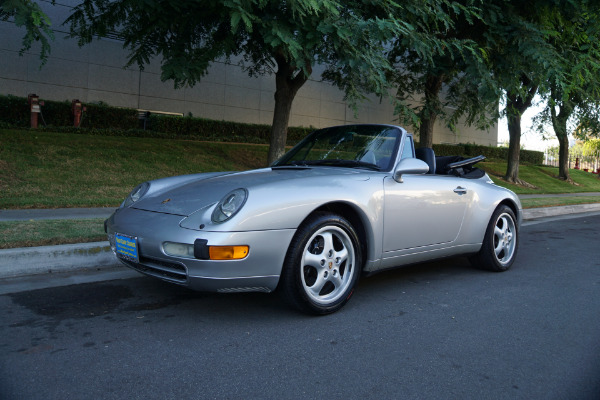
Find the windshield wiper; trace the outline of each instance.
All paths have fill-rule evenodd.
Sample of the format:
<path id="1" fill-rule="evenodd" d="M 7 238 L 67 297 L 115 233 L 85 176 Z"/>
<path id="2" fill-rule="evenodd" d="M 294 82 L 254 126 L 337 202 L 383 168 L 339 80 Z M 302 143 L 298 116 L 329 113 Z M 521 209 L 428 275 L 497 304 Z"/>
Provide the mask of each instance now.
<path id="1" fill-rule="evenodd" d="M 282 168 L 299 167 L 308 168 L 308 166 L 304 160 L 295 160 L 284 164 L 280 164 L 274 165 L 270 168 Z"/>
<path id="2" fill-rule="evenodd" d="M 316 165 L 335 166 L 355 168 L 365 168 L 373 170 L 380 171 L 381 169 L 380 167 L 374 164 L 361 161 L 354 160 L 334 159 L 328 159 L 324 160 L 316 160 L 304 161 L 305 165 Z"/>
<path id="3" fill-rule="evenodd" d="M 274 165 L 273 168 L 298 167 L 321 166 L 336 166 L 340 167 L 361 168 L 372 169 L 370 170 L 380 171 L 382 168 L 374 164 L 356 160 L 332 159 L 327 159 L 323 160 L 296 160 L 290 161 L 285 164 Z"/>

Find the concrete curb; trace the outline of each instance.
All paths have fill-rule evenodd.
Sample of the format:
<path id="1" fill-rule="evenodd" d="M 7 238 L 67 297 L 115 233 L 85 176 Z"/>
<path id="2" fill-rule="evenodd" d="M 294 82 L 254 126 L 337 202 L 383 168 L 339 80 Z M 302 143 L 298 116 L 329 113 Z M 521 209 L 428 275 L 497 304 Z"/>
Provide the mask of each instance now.
<path id="1" fill-rule="evenodd" d="M 523 220 L 529 220 L 562 215 L 583 213 L 587 212 L 591 212 L 600 211 L 600 203 L 594 203 L 590 204 L 586 204 L 552 207 L 548 207 L 532 208 L 523 210 Z"/>
<path id="2" fill-rule="evenodd" d="M 21 248 L 0 250 L 0 279 L 5 278 L 61 272 L 71 272 L 79 270 L 108 268 L 122 265 L 116 258 L 110 248 L 108 241 L 100 242 Z"/>
<path id="3" fill-rule="evenodd" d="M 72 272 L 83 270 L 95 270 L 112 268 L 122 265 L 113 254 L 107 241 L 101 242 L 22 248 L 0 250 L 0 279 L 49 273 Z M 525 221 L 549 217 L 571 214 L 600 211 L 600 203 L 565 206 L 525 209 L 522 216 Z"/>

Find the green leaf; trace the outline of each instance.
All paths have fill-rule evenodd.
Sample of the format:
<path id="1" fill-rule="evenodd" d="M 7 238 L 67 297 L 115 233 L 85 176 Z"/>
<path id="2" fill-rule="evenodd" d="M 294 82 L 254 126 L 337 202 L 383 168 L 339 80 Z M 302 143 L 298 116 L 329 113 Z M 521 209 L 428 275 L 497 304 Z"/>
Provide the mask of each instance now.
<path id="1" fill-rule="evenodd" d="M 241 14 L 238 12 L 234 12 L 231 16 L 231 32 L 235 34 L 237 30 L 238 25 L 241 18 Z"/>

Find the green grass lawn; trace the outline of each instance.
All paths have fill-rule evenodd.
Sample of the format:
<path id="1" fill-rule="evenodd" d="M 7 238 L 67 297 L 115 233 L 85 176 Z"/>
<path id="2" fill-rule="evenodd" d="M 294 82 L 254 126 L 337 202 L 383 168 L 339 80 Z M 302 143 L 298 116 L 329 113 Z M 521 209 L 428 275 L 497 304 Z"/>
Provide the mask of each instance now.
<path id="1" fill-rule="evenodd" d="M 25 221 L 0 221 L 0 249 L 37 246 L 87 242 L 102 241 L 106 240 L 106 235 L 104 232 L 103 219 L 74 219 L 69 220 L 47 220 Z"/>
<path id="2" fill-rule="evenodd" d="M 159 139 L 97 136 L 84 134 L 40 132 L 22 130 L 0 129 L 0 208 L 40 208 L 117 206 L 134 186 L 144 181 L 169 176 L 201 172 L 246 170 L 266 166 L 268 147 L 264 145 L 238 144 Z M 558 172 L 557 168 L 541 166 L 520 165 L 520 177 L 538 188 L 534 189 L 521 187 L 504 182 L 501 178 L 506 169 L 506 162 L 491 161 L 479 163 L 497 184 L 508 188 L 519 194 L 542 193 L 600 192 L 600 180 L 596 174 L 571 169 L 571 176 L 578 185 L 573 185 L 555 178 Z"/>
<path id="3" fill-rule="evenodd" d="M 537 187 L 537 189 L 528 188 L 508 183 L 500 179 L 506 172 L 507 167 L 506 162 L 496 161 L 482 162 L 476 165 L 486 170 L 493 181 L 498 185 L 509 188 L 518 194 L 544 194 L 567 193 L 590 192 L 600 192 L 600 180 L 596 174 L 579 170 L 570 169 L 570 174 L 576 185 L 557 179 L 558 173 L 558 168 L 554 167 L 534 165 L 519 165 L 519 178 Z"/>
<path id="4" fill-rule="evenodd" d="M 0 209 L 79 207 L 117 207 L 134 186 L 144 181 L 169 176 L 201 172 L 246 170 L 266 166 L 268 147 L 264 145 L 238 144 L 159 139 L 98 136 L 85 134 L 38 132 L 22 130 L 0 129 Z M 101 220 L 56 220 L 52 221 L 17 221 L 0 223 L 0 248 L 105 240 Z M 576 186 L 555 178 L 558 172 L 557 168 L 541 166 L 520 165 L 520 178 L 538 187 L 531 189 L 509 184 L 500 179 L 506 170 L 506 163 L 497 161 L 479 163 L 497 184 L 509 188 L 519 194 L 540 193 L 600 192 L 600 180 L 597 175 L 577 170 L 570 170 Z M 539 207 L 598 202 L 599 198 L 586 196 L 575 198 L 526 199 L 522 202 L 525 207 Z"/>
<path id="5" fill-rule="evenodd" d="M 522 199 L 521 201 L 523 208 L 551 207 L 558 206 L 572 205 L 583 204 L 600 203 L 600 196 L 579 196 L 575 197 L 548 197 L 540 198 Z"/>
<path id="6" fill-rule="evenodd" d="M 42 208 L 118 206 L 132 188 L 143 181 L 176 175 L 204 172 L 244 170 L 266 166 L 268 147 L 264 145 L 255 145 L 158 139 L 98 136 L 79 134 L 40 132 L 0 129 L 0 208 Z"/>

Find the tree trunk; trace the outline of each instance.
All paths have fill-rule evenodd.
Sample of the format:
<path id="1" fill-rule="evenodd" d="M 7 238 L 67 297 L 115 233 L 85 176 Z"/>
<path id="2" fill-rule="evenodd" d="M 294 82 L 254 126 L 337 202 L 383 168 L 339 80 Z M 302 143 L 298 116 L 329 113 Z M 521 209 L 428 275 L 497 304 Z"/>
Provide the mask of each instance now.
<path id="1" fill-rule="evenodd" d="M 307 73 L 292 66 L 282 53 L 275 56 L 278 67 L 276 74 L 276 90 L 274 95 L 275 105 L 271 130 L 269 153 L 268 154 L 268 164 L 270 165 L 285 153 L 285 147 L 287 139 L 287 133 L 292 104 L 296 94 L 301 87 L 308 79 L 309 74 L 312 70 L 310 66 L 306 67 Z"/>
<path id="2" fill-rule="evenodd" d="M 433 140 L 433 128 L 437 117 L 436 113 L 431 112 L 428 117 L 421 119 L 421 124 L 419 128 L 419 147 L 425 147 L 432 148 Z"/>
<path id="3" fill-rule="evenodd" d="M 521 79 L 523 86 L 529 87 L 524 99 L 520 94 L 512 92 L 507 92 L 507 103 L 506 110 L 508 123 L 509 137 L 509 149 L 507 163 L 507 170 L 504 179 L 509 182 L 526 186 L 533 186 L 518 178 L 519 169 L 520 153 L 521 121 L 521 116 L 531 105 L 539 85 L 530 86 L 531 82 L 526 76 L 522 76 Z"/>
<path id="4" fill-rule="evenodd" d="M 569 147 L 567 126 L 567 122 L 574 108 L 570 100 L 568 98 L 563 100 L 558 100 L 557 105 L 559 109 L 557 114 L 556 106 L 551 106 L 550 109 L 552 123 L 555 134 L 559 141 L 559 174 L 558 178 L 572 183 L 573 182 L 569 174 Z M 557 90 L 556 86 L 551 86 L 551 94 L 554 99 L 559 99 L 560 91 Z"/>
<path id="5" fill-rule="evenodd" d="M 275 95 L 275 104 L 272 125 L 270 135 L 270 144 L 268 156 L 268 163 L 269 165 L 282 156 L 285 152 L 285 147 L 287 139 L 287 132 L 292 105 L 295 95 L 286 84 L 281 85 L 277 83 Z"/>
<path id="6" fill-rule="evenodd" d="M 559 142 L 559 179 L 564 180 L 568 182 L 573 182 L 569 174 L 569 147 L 568 136 L 565 131 L 565 134 L 560 136 L 557 134 Z"/>
<path id="7" fill-rule="evenodd" d="M 420 114 L 419 139 L 419 143 L 420 147 L 432 148 L 433 142 L 433 128 L 439 112 L 439 94 L 441 90 L 444 79 L 444 75 L 439 75 L 435 76 L 431 75 L 427 77 L 425 85 L 425 102 L 424 107 Z"/>
<path id="8" fill-rule="evenodd" d="M 507 116 L 509 136 L 509 144 L 506 175 L 505 176 L 505 180 L 509 182 L 517 183 L 519 180 L 518 176 L 519 172 L 520 150 L 521 126 L 521 114 L 510 107 L 507 111 Z"/>

